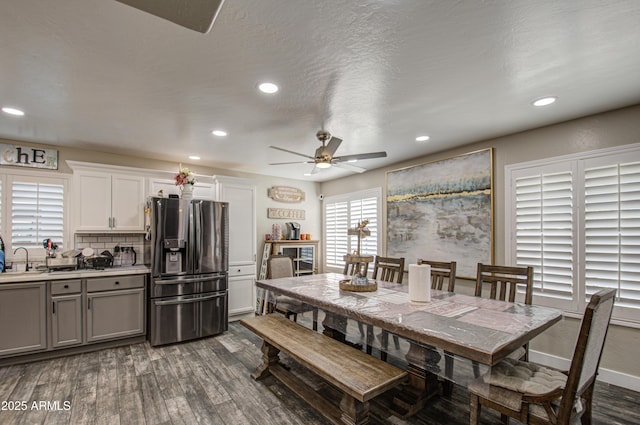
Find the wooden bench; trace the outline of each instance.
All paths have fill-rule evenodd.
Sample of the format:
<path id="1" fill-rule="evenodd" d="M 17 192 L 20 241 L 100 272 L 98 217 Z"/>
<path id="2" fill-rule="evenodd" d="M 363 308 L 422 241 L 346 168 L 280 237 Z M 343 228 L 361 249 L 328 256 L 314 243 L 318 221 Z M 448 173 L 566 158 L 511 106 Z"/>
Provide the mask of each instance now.
<path id="1" fill-rule="evenodd" d="M 262 338 L 263 363 L 250 375 L 257 380 L 272 375 L 303 399 L 334 424 L 343 424 L 362 425 L 368 423 L 369 400 L 383 393 L 404 381 L 407 377 L 407 372 L 353 348 L 277 315 L 270 314 L 241 320 L 241 324 Z M 343 394 L 339 409 L 312 389 L 279 363 L 279 351 L 285 352 L 296 361 L 339 389 Z"/>

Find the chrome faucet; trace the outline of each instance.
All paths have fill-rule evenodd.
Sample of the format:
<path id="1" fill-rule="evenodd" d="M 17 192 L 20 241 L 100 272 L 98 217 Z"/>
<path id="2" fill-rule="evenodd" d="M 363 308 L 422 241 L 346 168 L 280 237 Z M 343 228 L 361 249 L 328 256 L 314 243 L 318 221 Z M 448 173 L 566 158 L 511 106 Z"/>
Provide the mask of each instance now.
<path id="1" fill-rule="evenodd" d="M 26 260 L 25 271 L 29 271 L 29 260 L 28 251 L 26 248 L 22 247 L 19 247 L 15 249 L 13 253 L 15 255 L 18 250 L 23 249 L 25 252 L 26 256 Z"/>

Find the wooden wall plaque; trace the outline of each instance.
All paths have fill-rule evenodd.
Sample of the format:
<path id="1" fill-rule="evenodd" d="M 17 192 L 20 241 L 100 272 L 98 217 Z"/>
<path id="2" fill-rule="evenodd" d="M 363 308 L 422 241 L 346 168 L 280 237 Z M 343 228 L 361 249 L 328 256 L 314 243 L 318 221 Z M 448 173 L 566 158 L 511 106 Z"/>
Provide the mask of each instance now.
<path id="1" fill-rule="evenodd" d="M 286 186 L 274 186 L 268 189 L 268 197 L 278 202 L 295 203 L 301 202 L 305 200 L 305 192 L 298 188 Z"/>

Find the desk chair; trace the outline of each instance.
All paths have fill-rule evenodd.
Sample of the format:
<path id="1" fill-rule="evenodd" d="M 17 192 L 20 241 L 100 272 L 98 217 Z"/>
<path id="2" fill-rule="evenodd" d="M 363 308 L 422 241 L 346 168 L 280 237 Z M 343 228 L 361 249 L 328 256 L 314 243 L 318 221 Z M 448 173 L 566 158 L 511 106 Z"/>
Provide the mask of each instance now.
<path id="1" fill-rule="evenodd" d="M 586 308 L 582 321 L 570 368 L 567 374 L 532 363 L 510 359 L 505 359 L 482 377 L 471 382 L 469 386 L 470 398 L 470 425 L 477 425 L 482 405 L 500 411 L 503 424 L 508 424 L 510 417 L 527 424 L 566 425 L 573 423 L 591 424 L 593 390 L 611 316 L 614 303 L 615 289 L 605 289 L 594 294 Z M 518 377 L 513 373 L 518 370 Z"/>
<path id="2" fill-rule="evenodd" d="M 297 315 L 305 312 L 312 311 L 313 319 L 313 330 L 317 332 L 318 313 L 318 309 L 310 305 L 289 297 L 282 295 L 275 296 L 275 305 L 273 310 L 279 313 L 284 314 L 287 319 L 293 318 L 293 322 L 297 322 Z M 284 255 L 272 255 L 267 260 L 267 278 L 272 279 L 290 277 L 294 277 L 294 266 L 292 257 Z"/>

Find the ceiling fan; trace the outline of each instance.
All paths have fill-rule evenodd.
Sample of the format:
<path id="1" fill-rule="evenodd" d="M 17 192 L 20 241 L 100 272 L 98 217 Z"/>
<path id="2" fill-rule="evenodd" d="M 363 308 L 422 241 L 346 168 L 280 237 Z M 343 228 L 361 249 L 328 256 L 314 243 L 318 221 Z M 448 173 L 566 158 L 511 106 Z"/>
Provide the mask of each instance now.
<path id="1" fill-rule="evenodd" d="M 115 0 L 121 3 L 125 4 L 180 25 L 189 29 L 203 33 L 209 32 L 224 0 L 119 0 Z"/>
<path id="2" fill-rule="evenodd" d="M 350 164 L 360 160 L 387 157 L 386 152 L 378 152 L 339 156 L 333 156 L 343 140 L 333 136 L 327 131 L 321 130 L 317 132 L 316 136 L 323 145 L 316 149 L 314 156 L 307 155 L 274 146 L 270 146 L 270 148 L 300 156 L 307 158 L 307 161 L 271 163 L 268 165 L 301 164 L 316 164 L 311 172 L 315 173 L 320 169 L 328 168 L 334 165 L 338 167 L 361 173 L 367 170 Z"/>

